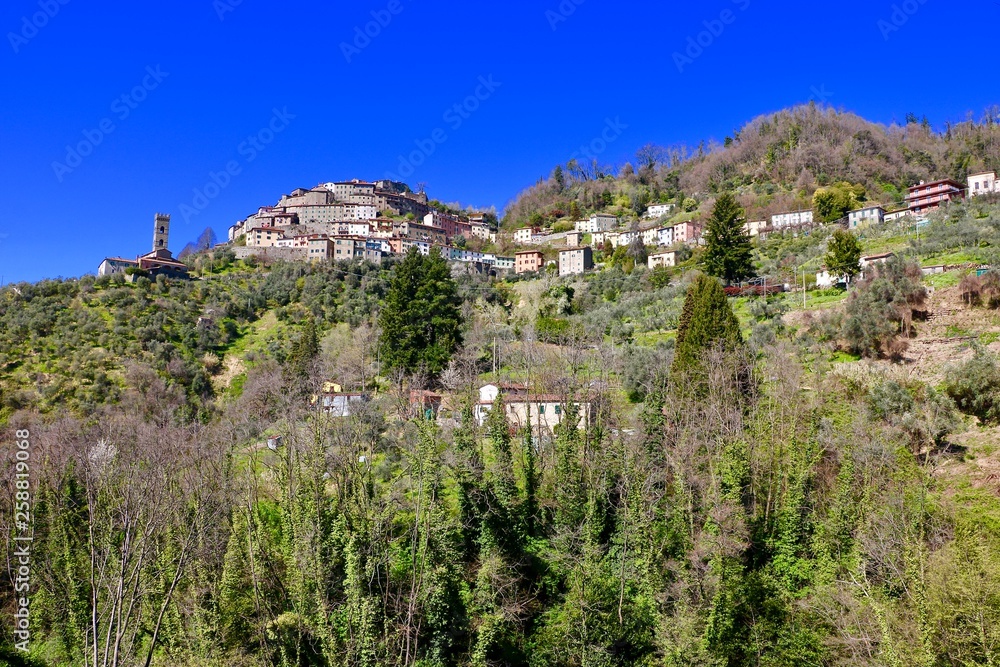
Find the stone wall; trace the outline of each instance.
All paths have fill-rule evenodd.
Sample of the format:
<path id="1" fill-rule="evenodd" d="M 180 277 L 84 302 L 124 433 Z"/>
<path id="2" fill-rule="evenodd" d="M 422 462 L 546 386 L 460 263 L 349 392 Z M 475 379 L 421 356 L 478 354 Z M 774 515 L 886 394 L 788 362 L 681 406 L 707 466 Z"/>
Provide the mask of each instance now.
<path id="1" fill-rule="evenodd" d="M 232 249 L 237 259 L 245 259 L 251 256 L 256 256 L 263 259 L 293 261 L 304 261 L 308 259 L 308 247 L 294 248 L 254 247 L 234 246 Z"/>

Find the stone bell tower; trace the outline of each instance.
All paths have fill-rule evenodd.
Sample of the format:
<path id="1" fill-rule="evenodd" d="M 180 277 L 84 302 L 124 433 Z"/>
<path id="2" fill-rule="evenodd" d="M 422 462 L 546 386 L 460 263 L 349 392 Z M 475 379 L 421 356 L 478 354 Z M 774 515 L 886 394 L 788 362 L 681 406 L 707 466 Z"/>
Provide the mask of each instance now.
<path id="1" fill-rule="evenodd" d="M 155 216 L 155 221 L 153 245 L 153 252 L 160 250 L 168 250 L 168 246 L 170 219 L 170 215 L 158 213 Z"/>

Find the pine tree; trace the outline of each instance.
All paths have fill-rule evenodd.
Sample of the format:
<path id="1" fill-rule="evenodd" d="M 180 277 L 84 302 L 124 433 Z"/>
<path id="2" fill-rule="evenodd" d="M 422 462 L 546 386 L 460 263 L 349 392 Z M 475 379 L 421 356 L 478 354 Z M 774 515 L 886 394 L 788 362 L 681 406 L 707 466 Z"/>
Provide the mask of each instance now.
<path id="1" fill-rule="evenodd" d="M 296 342 L 288 359 L 286 370 L 286 375 L 289 382 L 300 387 L 301 383 L 309 378 L 315 361 L 319 353 L 319 341 L 316 322 L 311 316 L 305 324 L 299 338 Z"/>
<path id="2" fill-rule="evenodd" d="M 745 219 L 745 212 L 731 193 L 724 193 L 717 200 L 707 224 L 705 235 L 707 249 L 704 259 L 705 270 L 709 275 L 723 279 L 728 283 L 738 282 L 754 276 L 753 253 L 750 239 L 744 227 Z"/>
<path id="3" fill-rule="evenodd" d="M 718 281 L 702 274 L 689 289 L 685 302 L 675 348 L 675 353 L 671 374 L 676 382 L 687 384 L 697 380 L 703 374 L 702 357 L 706 351 L 716 346 L 721 346 L 725 349 L 734 350 L 742 345 L 743 341 L 738 321 L 729 304 L 724 291 Z"/>
<path id="4" fill-rule="evenodd" d="M 553 178 L 556 183 L 558 187 L 558 191 L 561 192 L 565 189 L 565 179 L 563 171 L 561 165 L 557 165 L 554 170 L 553 174 Z"/>
<path id="5" fill-rule="evenodd" d="M 423 370 L 436 374 L 445 368 L 453 352 L 462 343 L 460 298 L 448 264 L 434 248 L 428 257 L 422 255 L 413 247 L 393 272 L 381 316 L 381 353 L 386 371 L 401 370 L 412 371 Z"/>

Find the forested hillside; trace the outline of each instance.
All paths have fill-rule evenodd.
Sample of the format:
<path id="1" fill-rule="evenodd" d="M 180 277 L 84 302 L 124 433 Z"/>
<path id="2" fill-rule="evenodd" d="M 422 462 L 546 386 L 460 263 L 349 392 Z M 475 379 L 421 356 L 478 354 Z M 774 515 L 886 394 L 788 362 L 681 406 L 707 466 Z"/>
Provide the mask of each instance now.
<path id="1" fill-rule="evenodd" d="M 86 667 L 689 666 L 965 667 L 1000 663 L 1000 273 L 1000 200 L 986 195 L 936 211 L 920 229 L 907 220 L 868 227 L 857 237 L 832 226 L 727 241 L 752 265 L 732 267 L 727 254 L 696 246 L 678 255 L 678 266 L 651 269 L 624 252 L 605 256 L 600 270 L 563 278 L 550 271 L 498 277 L 416 252 L 381 263 L 237 261 L 225 248 L 191 254 L 192 280 L 83 277 L 0 288 L 0 450 L 4 471 L 30 470 L 29 490 L 15 474 L 0 475 L 0 664 Z M 30 642 L 25 655 L 9 621 L 21 605 L 18 507 L 30 497 Z M 815 289 L 815 270 L 832 261 L 842 240 L 859 272 L 849 288 Z M 716 276 L 747 269 L 765 278 L 779 293 L 731 297 Z M 687 196 L 699 193 L 697 168 L 728 154 L 724 151 L 649 172 L 658 184 L 672 170 Z M 532 394 L 559 418 L 556 428 L 515 419 L 519 392 Z M 564 174 L 563 193 L 642 183 L 640 172 L 602 181 Z M 971 125 L 926 142 L 938 145 L 992 136 L 992 125 Z M 782 118 L 815 128 L 833 112 L 801 108 Z M 740 230 L 742 215 L 732 196 L 711 217 Z M 894 255 L 860 274 L 859 253 Z M 808 273 L 807 292 L 779 292 Z M 500 397 L 487 408 L 483 385 L 496 385 Z M 873 187 L 863 173 L 829 175 Z M 753 185 L 729 183 L 744 198 Z"/>
<path id="2" fill-rule="evenodd" d="M 519 195 L 508 207 L 504 220 L 509 227 L 569 222 L 588 212 L 610 210 L 623 215 L 641 215 L 651 202 L 678 203 L 677 213 L 696 211 L 722 191 L 735 191 L 752 219 L 762 219 L 776 213 L 811 207 L 815 189 L 844 182 L 861 186 L 866 200 L 884 204 L 901 203 L 907 188 L 923 180 L 951 177 L 963 182 L 968 174 L 984 170 L 1000 170 L 1000 117 L 994 108 L 980 118 L 972 118 L 936 129 L 912 116 L 902 125 L 883 126 L 850 113 L 818 105 L 808 105 L 758 117 L 718 143 L 703 143 L 696 147 L 646 145 L 624 166 L 574 161 L 557 167 L 555 172 Z"/>

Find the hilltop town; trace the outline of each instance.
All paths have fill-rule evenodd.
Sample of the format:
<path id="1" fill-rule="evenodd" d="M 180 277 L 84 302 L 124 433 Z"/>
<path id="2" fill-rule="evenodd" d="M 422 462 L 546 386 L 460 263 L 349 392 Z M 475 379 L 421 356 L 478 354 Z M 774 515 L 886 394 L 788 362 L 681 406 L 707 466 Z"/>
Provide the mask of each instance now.
<path id="1" fill-rule="evenodd" d="M 228 228 L 228 244 L 237 259 L 255 258 L 291 261 L 367 261 L 378 264 L 385 257 L 406 254 L 413 247 L 426 256 L 435 247 L 447 261 L 473 265 L 477 270 L 494 274 L 535 274 L 551 268 L 561 276 L 579 275 L 596 268 L 595 257 L 610 259 L 617 248 L 624 248 L 645 255 L 648 268 L 675 268 L 692 248 L 703 244 L 704 222 L 694 220 L 668 221 L 681 202 L 650 203 L 640 218 L 626 222 L 617 214 L 598 212 L 574 222 L 572 232 L 527 226 L 512 230 L 499 230 L 493 213 L 443 211 L 431 204 L 425 192 L 415 193 L 405 184 L 386 181 L 370 182 L 355 180 L 325 183 L 311 189 L 297 189 Z M 969 175 L 966 185 L 949 178 L 912 185 L 903 202 L 877 203 L 869 202 L 838 219 L 824 222 L 857 232 L 887 222 L 911 224 L 918 228 L 927 223 L 926 213 L 956 200 L 1000 192 L 1000 181 L 994 171 Z M 114 257 L 105 258 L 97 271 L 100 276 L 117 274 L 183 276 L 188 267 L 174 258 L 168 249 L 170 216 L 158 213 L 154 219 L 153 250 L 132 260 Z M 821 222 L 813 209 L 776 213 L 768 219 L 746 221 L 743 229 L 750 238 L 762 240 L 777 232 L 807 232 Z M 837 281 L 823 268 L 816 274 L 817 285 L 825 288 Z M 885 255 L 863 258 L 863 264 L 886 259 Z M 510 255 L 500 254 L 499 249 L 513 250 Z"/>

